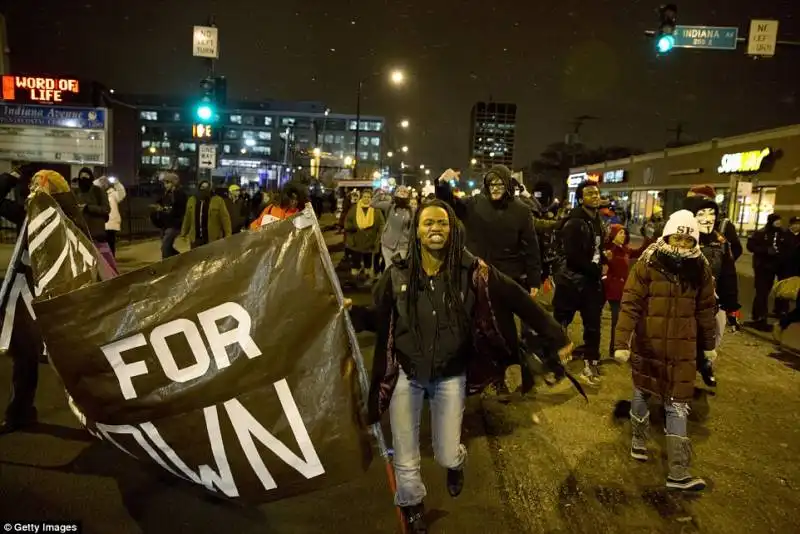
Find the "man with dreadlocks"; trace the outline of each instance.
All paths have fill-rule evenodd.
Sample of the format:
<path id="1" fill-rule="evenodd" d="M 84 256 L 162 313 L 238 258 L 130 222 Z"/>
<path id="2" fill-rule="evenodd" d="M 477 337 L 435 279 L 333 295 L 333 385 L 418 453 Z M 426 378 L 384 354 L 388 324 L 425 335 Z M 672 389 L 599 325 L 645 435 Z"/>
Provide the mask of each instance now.
<path id="1" fill-rule="evenodd" d="M 387 270 L 374 289 L 375 308 L 351 310 L 355 326 L 375 330 L 377 334 L 372 383 L 369 398 L 369 422 L 376 423 L 387 409 L 390 415 L 397 483 L 396 504 L 401 507 L 409 532 L 426 532 L 423 503 L 427 491 L 420 474 L 419 429 L 424 398 L 429 398 L 432 421 L 433 448 L 436 461 L 447 470 L 447 488 L 453 498 L 461 493 L 464 481 L 463 471 L 467 450 L 461 443 L 461 428 L 466 394 L 479 392 L 487 385 L 495 382 L 509 360 L 516 359 L 517 339 L 514 314 L 545 338 L 554 347 L 560 347 L 559 356 L 566 362 L 572 347 L 561 326 L 532 299 L 520 285 L 466 250 L 464 230 L 450 205 L 440 200 L 432 200 L 421 207 L 413 219 L 408 262 L 395 262 Z"/>

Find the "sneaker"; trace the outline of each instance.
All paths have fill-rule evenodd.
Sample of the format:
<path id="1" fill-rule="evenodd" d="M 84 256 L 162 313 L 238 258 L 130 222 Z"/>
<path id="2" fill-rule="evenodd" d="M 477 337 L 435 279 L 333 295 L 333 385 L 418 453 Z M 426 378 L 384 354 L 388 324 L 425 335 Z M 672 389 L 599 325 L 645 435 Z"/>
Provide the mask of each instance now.
<path id="1" fill-rule="evenodd" d="M 632 458 L 638 461 L 642 462 L 646 462 L 649 460 L 649 456 L 648 451 L 646 447 L 642 447 L 638 445 L 632 445 L 630 450 L 630 454 Z"/>
<path id="2" fill-rule="evenodd" d="M 464 473 L 463 469 L 447 469 L 447 485 L 448 491 L 451 497 L 456 497 L 460 495 L 463 489 L 464 483 Z"/>
<path id="3" fill-rule="evenodd" d="M 591 365 L 587 362 L 580 376 L 581 381 L 588 385 L 593 386 L 599 385 L 600 381 L 599 376 L 595 372 Z"/>
<path id="4" fill-rule="evenodd" d="M 690 476 L 683 479 L 677 480 L 670 477 L 667 478 L 666 485 L 667 489 L 683 491 L 703 491 L 706 487 L 706 483 L 702 478 Z"/>
<path id="5" fill-rule="evenodd" d="M 427 534 L 428 530 L 424 517 L 424 505 L 421 503 L 417 505 L 401 507 L 406 528 L 406 532 L 410 534 Z"/>

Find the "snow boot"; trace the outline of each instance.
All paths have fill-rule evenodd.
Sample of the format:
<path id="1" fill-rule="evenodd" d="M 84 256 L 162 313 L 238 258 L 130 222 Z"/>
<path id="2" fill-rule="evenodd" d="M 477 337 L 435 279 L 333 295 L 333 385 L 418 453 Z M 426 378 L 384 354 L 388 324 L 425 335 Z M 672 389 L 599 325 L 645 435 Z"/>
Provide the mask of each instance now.
<path id="1" fill-rule="evenodd" d="M 686 491 L 702 491 L 706 486 L 706 482 L 701 478 L 691 476 L 689 472 L 692 453 L 691 443 L 688 437 L 667 434 L 666 439 L 669 468 L 669 472 L 666 483 L 667 489 Z"/>

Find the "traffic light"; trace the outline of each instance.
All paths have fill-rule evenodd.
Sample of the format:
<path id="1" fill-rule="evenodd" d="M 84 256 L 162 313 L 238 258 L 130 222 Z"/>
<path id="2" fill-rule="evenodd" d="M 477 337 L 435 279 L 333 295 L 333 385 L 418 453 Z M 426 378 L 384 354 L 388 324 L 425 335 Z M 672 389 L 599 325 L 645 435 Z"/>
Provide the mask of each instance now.
<path id="1" fill-rule="evenodd" d="M 201 91 L 200 99 L 197 103 L 194 110 L 195 119 L 202 124 L 207 124 L 215 122 L 216 116 L 217 92 L 217 83 L 215 78 L 206 78 L 200 83 Z"/>
<path id="2" fill-rule="evenodd" d="M 660 24 L 656 37 L 656 45 L 657 51 L 661 54 L 665 54 L 671 51 L 675 44 L 675 39 L 674 34 L 676 26 L 677 16 L 677 6 L 674 4 L 667 4 L 659 8 Z"/>

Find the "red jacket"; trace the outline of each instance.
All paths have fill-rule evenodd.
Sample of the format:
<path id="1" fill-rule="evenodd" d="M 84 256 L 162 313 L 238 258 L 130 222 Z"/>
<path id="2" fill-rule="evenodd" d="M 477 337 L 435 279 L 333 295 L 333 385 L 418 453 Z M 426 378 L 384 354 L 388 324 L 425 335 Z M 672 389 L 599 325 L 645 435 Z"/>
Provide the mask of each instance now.
<path id="1" fill-rule="evenodd" d="M 610 251 L 611 257 L 607 259 L 607 271 L 603 279 L 606 300 L 611 301 L 621 301 L 624 287 L 628 277 L 630 266 L 630 260 L 638 258 L 646 247 L 646 245 L 634 250 L 628 246 L 630 236 L 626 232 L 626 238 L 624 244 L 620 246 L 614 244 L 612 239 L 621 231 L 625 229 L 622 225 L 615 224 L 610 227 L 604 247 L 604 251 Z"/>

